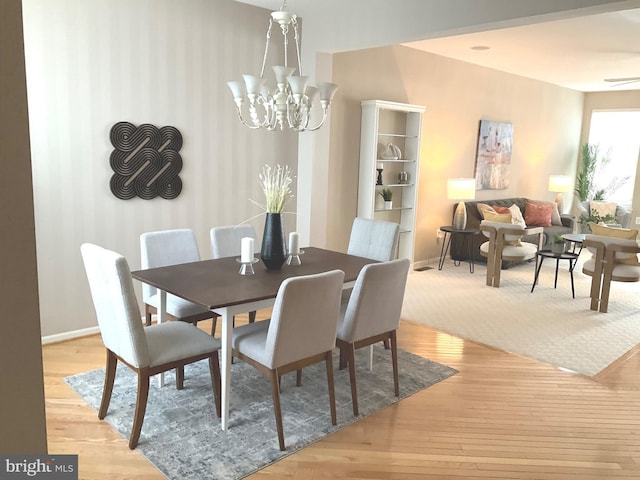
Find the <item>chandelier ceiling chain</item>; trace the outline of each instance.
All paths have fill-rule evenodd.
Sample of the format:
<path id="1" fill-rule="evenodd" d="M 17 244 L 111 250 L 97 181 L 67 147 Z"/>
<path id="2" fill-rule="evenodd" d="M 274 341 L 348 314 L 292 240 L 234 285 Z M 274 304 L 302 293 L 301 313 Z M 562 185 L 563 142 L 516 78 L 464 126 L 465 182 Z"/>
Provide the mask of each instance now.
<path id="1" fill-rule="evenodd" d="M 271 13 L 267 30 L 265 50 L 259 77 L 243 74 L 243 81 L 230 81 L 228 85 L 233 95 L 237 113 L 242 123 L 249 128 L 255 129 L 264 128 L 268 130 L 283 130 L 287 128 L 297 131 L 314 131 L 320 128 L 327 118 L 331 102 L 337 88 L 335 84 L 324 82 L 318 82 L 316 87 L 308 84 L 308 77 L 302 75 L 299 35 L 297 17 L 286 10 L 286 0 L 280 10 Z M 269 47 L 274 20 L 280 25 L 283 37 L 284 53 L 284 64 L 272 66 L 276 79 L 276 87 L 264 78 L 264 73 L 268 56 Z M 288 66 L 288 36 L 291 26 L 293 30 L 296 53 L 298 75 L 293 75 L 297 68 Z M 312 108 L 318 95 L 320 99 L 320 106 L 322 110 L 322 118 L 318 124 L 312 127 L 309 126 Z M 248 110 L 248 119 L 245 114 L 244 110 Z"/>

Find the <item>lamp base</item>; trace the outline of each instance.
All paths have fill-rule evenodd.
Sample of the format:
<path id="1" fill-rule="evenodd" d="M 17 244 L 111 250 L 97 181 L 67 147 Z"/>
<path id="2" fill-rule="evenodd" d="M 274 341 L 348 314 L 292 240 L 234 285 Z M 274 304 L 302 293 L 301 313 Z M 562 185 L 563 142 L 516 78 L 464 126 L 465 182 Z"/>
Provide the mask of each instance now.
<path id="1" fill-rule="evenodd" d="M 457 206 L 454 215 L 453 222 L 453 226 L 455 229 L 462 230 L 466 228 L 467 218 L 466 206 L 463 201 L 460 201 Z"/>
<path id="2" fill-rule="evenodd" d="M 561 193 L 557 193 L 557 195 L 555 201 L 557 205 L 558 209 L 558 212 L 561 216 L 563 213 L 563 194 Z"/>

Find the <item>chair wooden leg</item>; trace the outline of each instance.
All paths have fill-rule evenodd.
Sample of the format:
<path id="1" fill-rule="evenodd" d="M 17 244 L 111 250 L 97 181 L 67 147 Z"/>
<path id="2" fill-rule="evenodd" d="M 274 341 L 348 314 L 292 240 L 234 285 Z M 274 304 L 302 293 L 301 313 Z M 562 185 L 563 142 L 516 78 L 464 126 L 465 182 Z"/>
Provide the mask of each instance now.
<path id="1" fill-rule="evenodd" d="M 296 372 L 296 386 L 298 386 L 298 387 L 302 385 L 302 369 L 298 369 Z"/>
<path id="2" fill-rule="evenodd" d="M 114 353 L 107 349 L 106 369 L 101 402 L 98 414 L 98 417 L 101 421 L 106 416 L 110 402 L 114 383 L 117 364 L 117 358 Z"/>
<path id="3" fill-rule="evenodd" d="M 386 338 L 383 342 L 383 344 L 384 348 L 388 350 L 390 347 L 389 342 Z"/>
<path id="4" fill-rule="evenodd" d="M 333 364 L 332 351 L 325 352 L 325 359 L 327 375 L 328 386 L 330 405 L 331 417 L 332 421 L 332 425 L 337 425 L 337 418 L 335 396 L 334 378 L 333 369 Z"/>
<path id="5" fill-rule="evenodd" d="M 219 355 L 217 351 L 209 357 L 210 377 L 211 376 L 212 387 L 214 394 L 214 398 L 217 418 L 221 418 L 221 378 L 219 362 Z"/>
<path id="6" fill-rule="evenodd" d="M 177 390 L 182 390 L 184 386 L 184 367 L 182 364 L 181 366 L 175 368 L 176 372 L 175 371 L 176 379 L 176 386 Z"/>
<path id="7" fill-rule="evenodd" d="M 354 416 L 358 417 L 359 413 L 357 391 L 356 379 L 355 364 L 355 353 L 354 344 L 351 343 L 346 345 L 345 350 L 346 350 L 345 354 L 349 368 L 349 375 L 350 379 L 351 391 L 353 410 Z"/>
<path id="8" fill-rule="evenodd" d="M 602 279 L 602 275 L 595 272 L 593 273 L 592 278 L 590 293 L 591 302 L 590 303 L 590 309 L 598 312 L 598 306 L 600 299 L 600 291 Z"/>
<path id="9" fill-rule="evenodd" d="M 394 381 L 394 392 L 396 397 L 399 397 L 399 381 L 398 368 L 397 345 L 397 335 L 395 329 L 390 333 L 390 337 L 392 360 L 393 371 Z"/>
<path id="10" fill-rule="evenodd" d="M 149 392 L 150 380 L 148 368 L 143 368 L 138 371 L 138 388 L 134 418 L 129 444 L 131 450 L 135 449 L 138 443 L 144 419 L 148 397 Z"/>
<path id="11" fill-rule="evenodd" d="M 152 322 L 152 314 L 150 308 L 151 307 L 147 304 L 145 304 L 145 317 L 146 319 L 145 324 L 146 326 L 150 326 Z"/>
<path id="12" fill-rule="evenodd" d="M 254 323 L 256 319 L 256 311 L 250 311 L 248 315 L 249 319 L 249 323 Z"/>
<path id="13" fill-rule="evenodd" d="M 341 346 L 339 348 L 339 369 L 342 370 L 346 368 L 347 364 L 346 350 Z"/>
<path id="14" fill-rule="evenodd" d="M 285 451 L 284 435 L 283 430 L 281 407 L 280 400 L 280 396 L 278 374 L 276 370 L 269 370 L 269 376 L 272 387 L 272 392 L 274 411 L 276 420 L 276 424 L 278 435 L 279 447 L 281 451 Z"/>
<path id="15" fill-rule="evenodd" d="M 602 313 L 606 313 L 608 310 L 608 303 L 610 291 L 611 281 L 611 276 L 605 269 L 605 273 L 603 276 L 601 291 L 600 300 L 599 311 Z"/>
<path id="16" fill-rule="evenodd" d="M 217 325 L 217 321 L 218 315 L 216 314 L 214 314 L 212 318 L 211 336 L 215 336 L 215 333 Z"/>

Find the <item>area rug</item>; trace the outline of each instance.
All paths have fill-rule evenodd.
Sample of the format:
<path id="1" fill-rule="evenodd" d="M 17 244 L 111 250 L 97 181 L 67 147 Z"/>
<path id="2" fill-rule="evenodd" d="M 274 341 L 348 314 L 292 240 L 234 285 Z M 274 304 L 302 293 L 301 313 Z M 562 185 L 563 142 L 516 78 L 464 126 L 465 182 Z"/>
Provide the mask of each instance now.
<path id="1" fill-rule="evenodd" d="M 295 372 L 283 376 L 281 397 L 286 453 L 279 450 L 269 381 L 253 368 L 241 362 L 232 364 L 232 386 L 230 428 L 224 433 L 216 416 L 207 362 L 202 361 L 185 368 L 185 388 L 181 391 L 175 390 L 173 373 L 166 374 L 167 386 L 160 388 L 152 382 L 138 450 L 168 478 L 174 480 L 240 479 L 368 415 L 399 401 L 394 395 L 390 352 L 377 344 L 374 348 L 374 370 L 367 370 L 368 348 L 358 349 L 356 359 L 360 414 L 358 418 L 353 417 L 348 370 L 334 370 L 338 426 L 331 425 L 325 366 L 323 362 L 303 369 L 303 386 L 295 387 Z M 401 399 L 454 375 L 456 370 L 399 349 L 399 378 Z M 105 418 L 127 441 L 130 434 L 135 404 L 136 376 L 126 367 L 119 365 L 109 411 Z M 99 407 L 104 376 L 104 368 L 64 378 L 66 382 L 96 411 Z M 333 362 L 337 367 L 337 353 Z"/>
<path id="2" fill-rule="evenodd" d="M 486 264 L 477 264 L 472 275 L 466 262 L 457 267 L 449 260 L 442 270 L 414 271 L 409 274 L 402 315 L 402 319 L 426 325 L 437 330 L 541 361 L 592 377 L 640 343 L 640 283 L 612 282 L 608 313 L 591 312 L 589 294 L 591 278 L 581 272 L 581 263 L 590 255 L 584 250 L 574 271 L 575 299 L 571 296 L 570 279 L 567 261 L 561 261 L 558 276 L 557 288 L 554 288 L 555 261 L 546 260 L 543 264 L 538 284 L 531 294 L 535 263 L 523 263 L 502 271 L 500 288 L 486 286 Z"/>

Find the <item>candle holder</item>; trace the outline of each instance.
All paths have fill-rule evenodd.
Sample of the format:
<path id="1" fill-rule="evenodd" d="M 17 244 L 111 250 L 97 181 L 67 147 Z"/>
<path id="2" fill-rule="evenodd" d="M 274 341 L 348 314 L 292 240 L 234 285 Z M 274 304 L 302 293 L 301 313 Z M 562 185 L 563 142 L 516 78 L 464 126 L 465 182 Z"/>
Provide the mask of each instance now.
<path id="1" fill-rule="evenodd" d="M 382 176 L 383 168 L 376 168 L 377 172 L 378 172 L 376 185 L 383 185 Z"/>
<path id="2" fill-rule="evenodd" d="M 251 275 L 255 274 L 254 267 L 253 269 L 253 264 L 257 263 L 260 259 L 254 258 L 249 262 L 242 262 L 240 258 L 239 258 L 235 260 L 242 265 L 241 266 L 239 272 L 240 275 Z"/>
<path id="3" fill-rule="evenodd" d="M 297 266 L 301 265 L 301 261 L 300 256 L 304 254 L 304 250 L 301 250 L 297 253 L 289 253 L 289 254 L 285 264 L 293 266 Z"/>

